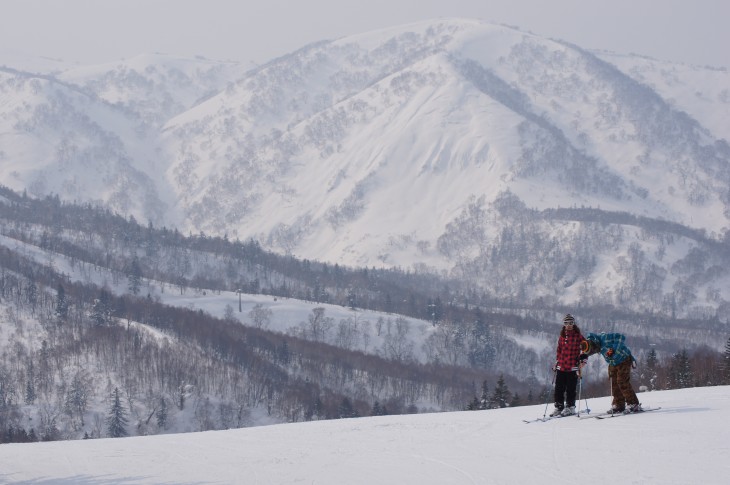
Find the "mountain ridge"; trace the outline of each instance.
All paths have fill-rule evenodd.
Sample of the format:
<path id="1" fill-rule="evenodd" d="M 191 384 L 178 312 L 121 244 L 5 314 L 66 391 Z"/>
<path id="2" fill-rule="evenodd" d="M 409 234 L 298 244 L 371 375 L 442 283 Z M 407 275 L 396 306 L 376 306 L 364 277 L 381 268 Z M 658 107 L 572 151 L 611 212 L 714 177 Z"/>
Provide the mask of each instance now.
<path id="1" fill-rule="evenodd" d="M 59 147 L 70 147 L 70 160 L 100 158 L 117 173 L 98 176 L 96 186 L 116 179 L 117 191 L 88 190 L 116 210 L 143 219 L 175 225 L 186 231 L 255 239 L 284 254 L 357 266 L 394 266 L 446 272 L 491 289 L 505 280 L 489 276 L 517 270 L 507 261 L 488 261 L 508 240 L 504 230 L 521 223 L 544 235 L 552 246 L 567 244 L 582 253 L 594 253 L 567 282 L 565 268 L 547 267 L 540 255 L 547 257 L 552 249 L 532 242 L 532 250 L 519 256 L 519 266 L 528 268 L 506 292 L 531 283 L 535 272 L 550 274 L 524 296 L 531 300 L 546 293 L 566 303 L 576 303 L 577 286 L 596 288 L 590 298 L 640 308 L 648 296 L 621 275 L 622 259 L 631 253 L 656 269 L 651 307 L 663 312 L 684 281 L 670 269 L 694 248 L 707 252 L 713 264 L 728 268 L 722 249 L 691 238 L 668 243 L 658 234 L 648 244 L 641 235 L 618 225 L 613 244 L 579 248 L 569 240 L 594 228 L 580 223 L 551 225 L 525 219 L 531 212 L 506 210 L 524 220 L 503 217 L 505 202 L 538 211 L 579 206 L 657 219 L 705 230 L 707 237 L 722 242 L 730 226 L 730 150 L 721 128 L 705 126 L 683 109 L 692 99 L 665 100 L 683 77 L 662 63 L 623 57 L 624 68 L 579 47 L 505 27 L 465 19 L 439 19 L 315 43 L 256 68 L 218 67 L 206 60 L 209 76 L 196 75 L 195 61 L 183 68 L 115 68 L 115 76 L 104 74 L 106 93 L 133 92 L 130 86 L 142 86 L 130 100 L 157 93 L 175 99 L 176 88 L 155 87 L 178 71 L 185 92 L 199 91 L 185 103 L 139 105 L 138 100 L 113 104 L 123 113 L 118 123 L 135 136 L 120 135 L 109 153 L 104 136 L 88 137 L 93 148 L 80 149 L 73 137 L 63 136 L 55 151 L 41 156 L 49 168 L 61 160 Z M 683 311 L 715 312 L 727 305 L 726 276 L 705 281 Z M 12 188 L 79 197 L 82 190 L 41 184 L 37 175 L 26 176 L 0 180 Z M 720 100 L 730 85 L 726 73 L 712 71 L 710 94 Z M 101 84 L 84 79 L 81 89 L 99 92 Z M 724 119 L 725 114 L 699 116 L 706 122 Z M 135 159 L 139 175 L 124 177 Z M 712 108 L 704 97 L 696 116 Z M 453 240 L 469 233 L 458 252 Z M 11 149 L 4 158 L 24 158 Z M 720 289 L 720 299 L 702 295 Z M 73 83 L 73 72 L 59 75 Z M 628 293 L 633 296 L 625 301 L 615 295 Z M 69 178 L 84 181 L 84 173 Z"/>

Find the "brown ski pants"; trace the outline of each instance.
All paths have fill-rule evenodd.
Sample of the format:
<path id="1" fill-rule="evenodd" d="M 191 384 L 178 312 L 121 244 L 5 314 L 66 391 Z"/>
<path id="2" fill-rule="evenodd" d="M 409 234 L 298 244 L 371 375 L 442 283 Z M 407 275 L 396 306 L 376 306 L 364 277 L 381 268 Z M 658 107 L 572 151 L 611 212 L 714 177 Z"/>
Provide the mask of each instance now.
<path id="1" fill-rule="evenodd" d="M 630 382 L 630 378 L 632 366 L 632 360 L 628 359 L 623 362 L 615 366 L 608 366 L 608 372 L 611 383 L 611 387 L 613 399 L 612 405 L 615 408 L 623 410 L 627 404 L 629 405 L 638 404 L 639 400 L 634 391 Z"/>

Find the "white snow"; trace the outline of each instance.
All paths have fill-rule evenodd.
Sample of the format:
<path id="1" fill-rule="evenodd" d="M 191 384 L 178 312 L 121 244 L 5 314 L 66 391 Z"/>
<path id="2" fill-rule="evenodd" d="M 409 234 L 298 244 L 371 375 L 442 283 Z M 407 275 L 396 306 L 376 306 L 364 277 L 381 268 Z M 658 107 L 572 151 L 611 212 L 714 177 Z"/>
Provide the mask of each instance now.
<path id="1" fill-rule="evenodd" d="M 325 317 L 332 318 L 335 326 L 346 319 L 356 325 L 359 337 L 352 343 L 352 349 L 375 355 L 381 353 L 389 323 L 401 318 L 408 322 L 408 340 L 413 343 L 413 359 L 423 363 L 428 360 L 423 346 L 427 338 L 434 333 L 435 327 L 428 321 L 389 313 L 358 309 L 354 310 L 340 305 L 273 296 L 225 291 L 216 292 L 208 290 L 200 291 L 188 288 L 181 294 L 179 288 L 168 284 L 163 285 L 158 281 L 145 280 L 140 292 L 170 306 L 199 310 L 218 318 L 225 317 L 227 306 L 233 309 L 232 318 L 248 326 L 252 325 L 249 313 L 257 305 L 272 312 L 270 320 L 264 329 L 282 333 L 290 333 L 304 326 L 314 308 L 325 308 Z M 126 278 L 120 278 L 115 284 L 113 275 L 106 269 L 72 264 L 68 258 L 62 255 L 47 252 L 40 248 L 0 234 L 0 245 L 18 251 L 25 256 L 40 263 L 50 263 L 56 270 L 73 281 L 92 283 L 107 288 L 118 295 L 128 292 Z M 514 339 L 527 348 L 539 347 L 539 341 L 533 338 L 529 344 L 521 342 L 526 338 Z M 383 321 L 382 334 L 377 328 L 379 319 Z M 552 346 L 552 341 L 542 343 L 543 347 Z M 158 332 L 151 327 L 145 326 L 150 332 Z"/>
<path id="2" fill-rule="evenodd" d="M 727 228 L 722 177 L 713 177 L 711 157 L 700 164 L 699 146 L 716 146 L 720 155 L 730 127 L 730 75 L 724 70 L 693 67 L 629 56 L 599 54 L 619 70 L 597 75 L 593 60 L 584 50 L 517 29 L 471 19 L 447 17 L 394 26 L 305 47 L 254 69 L 232 62 L 158 54 L 141 54 L 122 61 L 64 68 L 56 77 L 61 83 L 11 70 L 0 72 L 0 107 L 1 183 L 34 196 L 54 193 L 64 200 L 105 201 L 115 211 L 194 234 L 200 232 L 243 240 L 254 239 L 270 250 L 302 258 L 359 267 L 379 267 L 458 274 L 462 264 L 474 263 L 479 252 L 495 243 L 502 217 L 475 225 L 486 237 L 458 252 L 447 253 L 438 243 L 474 200 L 486 208 L 507 189 L 531 209 L 587 207 L 659 218 L 703 230 L 717 240 Z M 553 151 L 564 144 L 536 127 L 538 116 L 565 137 L 565 146 L 597 162 L 596 168 L 628 184 L 620 197 L 566 183 L 568 168 Z M 593 294 L 608 294 L 626 281 L 613 271 L 623 247 L 598 254 L 603 271 L 592 273 Z M 684 256 L 676 242 L 661 243 L 653 238 L 641 246 L 652 262 L 665 270 Z M 713 280 L 697 286 L 697 305 L 713 310 L 728 296 L 722 281 Z M 580 275 L 574 288 L 545 290 L 565 304 L 574 304 L 585 279 Z M 625 79 L 620 71 L 653 90 L 645 106 L 637 106 L 626 93 L 642 89 Z M 662 133 L 685 114 L 698 122 L 681 124 L 682 137 L 675 148 Z M 683 277 L 668 270 L 664 290 L 665 296 Z M 63 100 L 72 103 L 74 117 L 66 110 L 47 110 Z M 669 118 L 653 115 L 658 110 L 675 112 Z M 659 311 L 659 303 L 640 311 Z M 96 125 L 73 123 L 87 118 Z"/>
<path id="3" fill-rule="evenodd" d="M 659 411 L 604 420 L 569 418 L 526 424 L 522 420 L 543 416 L 545 405 L 495 410 L 362 418 L 277 425 L 225 431 L 99 440 L 0 445 L 0 483 L 76 484 L 81 483 L 130 484 L 295 484 L 492 484 L 574 483 L 591 484 L 725 484 L 729 475 L 730 386 L 641 393 L 642 403 L 663 408 Z M 610 407 L 610 397 L 587 399 L 593 414 Z"/>

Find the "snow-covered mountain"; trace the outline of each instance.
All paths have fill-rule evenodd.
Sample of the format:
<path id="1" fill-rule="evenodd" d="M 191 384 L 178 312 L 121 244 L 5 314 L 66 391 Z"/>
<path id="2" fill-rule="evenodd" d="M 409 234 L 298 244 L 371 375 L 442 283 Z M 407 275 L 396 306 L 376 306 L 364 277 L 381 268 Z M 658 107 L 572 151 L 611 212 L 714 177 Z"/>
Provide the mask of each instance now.
<path id="1" fill-rule="evenodd" d="M 423 22 L 313 44 L 250 71 L 231 63 L 146 56 L 118 63 L 36 75 L 10 68 L 0 69 L 0 183 L 37 195 L 55 193 L 66 199 L 101 201 L 120 212 L 189 231 L 256 239 L 271 248 L 303 257 L 354 265 L 435 269 L 465 279 L 495 297 L 548 302 L 623 305 L 640 311 L 730 316 L 727 238 L 730 215 L 730 150 L 727 121 L 730 117 L 730 78 L 726 72 L 607 53 L 593 53 L 570 44 L 479 21 L 450 19 Z"/>
<path id="2" fill-rule="evenodd" d="M 168 119 L 188 109 L 201 99 L 218 91 L 244 71 L 240 66 L 200 59 L 191 60 L 155 55 L 142 55 L 127 61 L 97 66 L 69 67 L 59 72 L 56 63 L 49 74 L 39 74 L 6 67 L 0 69 L 0 161 L 2 165 L 2 183 L 37 196 L 56 194 L 68 201 L 103 203 L 116 211 L 160 224 L 180 219 L 175 215 L 176 195 L 163 176 L 170 162 L 162 156 L 158 139 L 160 126 Z"/>

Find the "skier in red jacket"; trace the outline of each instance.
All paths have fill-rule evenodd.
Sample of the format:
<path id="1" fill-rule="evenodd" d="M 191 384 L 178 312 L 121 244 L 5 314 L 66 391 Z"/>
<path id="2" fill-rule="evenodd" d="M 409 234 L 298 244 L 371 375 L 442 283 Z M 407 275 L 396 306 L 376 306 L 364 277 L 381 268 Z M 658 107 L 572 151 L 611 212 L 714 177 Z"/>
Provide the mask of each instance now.
<path id="1" fill-rule="evenodd" d="M 566 314 L 563 319 L 563 326 L 558 341 L 555 363 L 552 370 L 557 373 L 555 377 L 554 404 L 555 408 L 550 416 L 567 416 L 575 414 L 576 389 L 579 376 L 578 372 L 583 363 L 579 358 L 581 354 L 581 343 L 584 339 L 578 327 L 575 322 L 575 318 L 570 314 Z"/>

